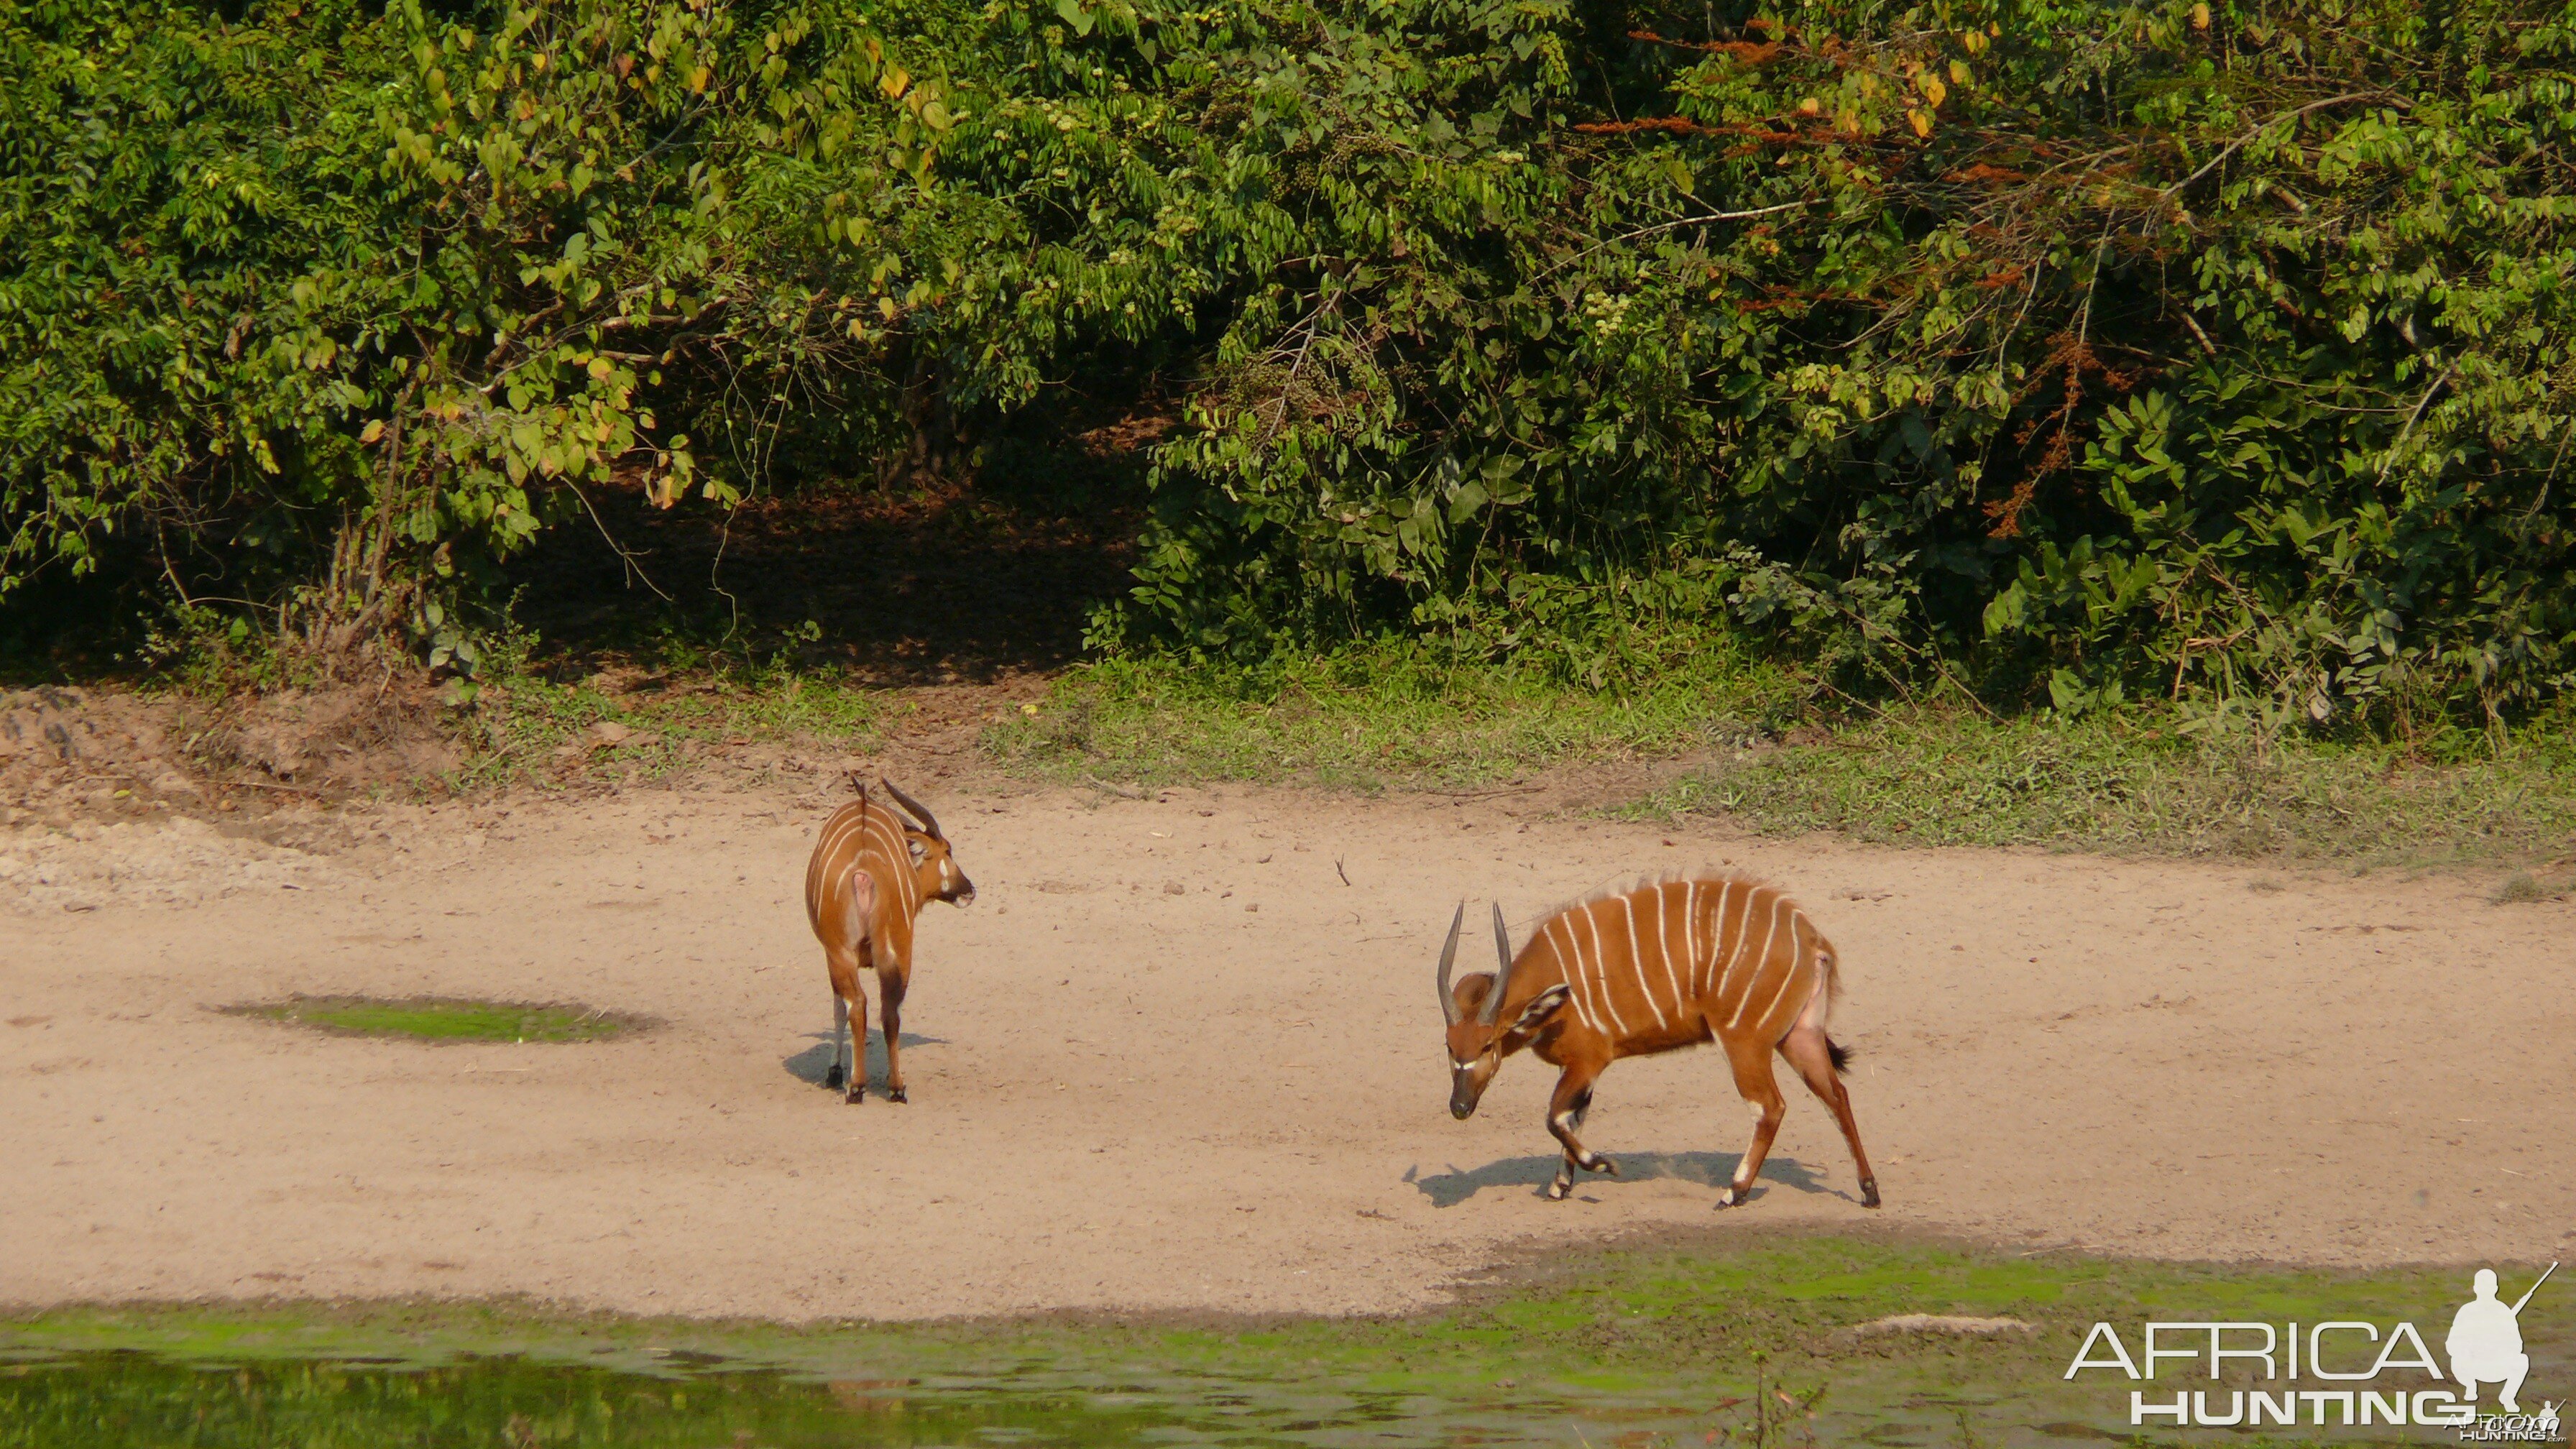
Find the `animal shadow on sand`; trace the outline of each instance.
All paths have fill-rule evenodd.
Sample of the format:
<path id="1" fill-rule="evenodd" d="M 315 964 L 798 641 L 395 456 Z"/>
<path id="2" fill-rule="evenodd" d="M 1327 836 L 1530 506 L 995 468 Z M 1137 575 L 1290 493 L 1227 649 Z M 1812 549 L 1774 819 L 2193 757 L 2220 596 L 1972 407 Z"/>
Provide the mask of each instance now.
<path id="1" fill-rule="evenodd" d="M 1409 1169 L 1403 1179 L 1441 1208 L 1456 1206 L 1488 1187 L 1526 1186 L 1541 1195 L 1563 1159 L 1558 1154 L 1501 1159 L 1473 1169 L 1450 1168 L 1442 1173 L 1426 1174 L 1419 1168 Z M 1630 1152 L 1609 1154 L 1619 1165 L 1620 1178 L 1578 1173 L 1576 1188 L 1608 1182 L 1668 1178 L 1716 1188 L 1730 1182 L 1741 1154 L 1720 1152 Z M 1804 1193 L 1850 1196 L 1829 1187 L 1815 1172 L 1794 1159 L 1775 1155 L 1766 1160 L 1753 1192 L 1756 1198 L 1774 1184 Z"/>
<path id="2" fill-rule="evenodd" d="M 782 1060 L 782 1067 L 790 1075 L 810 1085 L 821 1087 L 833 1058 L 833 1043 L 829 1032 L 809 1033 L 816 1044 Z M 872 1083 L 882 1082 L 886 1074 L 886 1058 L 881 1031 L 872 1027 L 865 1038 L 866 1080 Z M 921 1046 L 947 1044 L 946 1039 L 906 1032 L 901 1033 L 900 1044 L 908 1051 Z"/>

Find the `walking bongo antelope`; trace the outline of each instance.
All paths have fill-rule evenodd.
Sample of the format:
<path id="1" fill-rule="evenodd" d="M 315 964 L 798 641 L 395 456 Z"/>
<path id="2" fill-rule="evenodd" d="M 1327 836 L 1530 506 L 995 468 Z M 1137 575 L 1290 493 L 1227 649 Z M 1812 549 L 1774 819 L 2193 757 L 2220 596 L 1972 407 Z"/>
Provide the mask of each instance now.
<path id="1" fill-rule="evenodd" d="M 1850 1055 L 1826 1035 L 1827 1018 L 1839 988 L 1836 952 L 1804 912 L 1775 887 L 1735 876 L 1671 878 L 1579 902 L 1546 919 L 1515 957 L 1499 904 L 1493 908 L 1499 972 L 1450 980 L 1465 905 L 1454 916 L 1437 970 L 1452 1073 L 1451 1110 L 1461 1120 L 1471 1115 L 1504 1058 L 1525 1048 L 1562 1071 L 1545 1120 L 1565 1153 L 1547 1196 L 1565 1198 L 1577 1168 L 1616 1175 L 1617 1164 L 1586 1149 L 1576 1136 L 1600 1074 L 1619 1057 L 1655 1054 L 1716 1040 L 1727 1053 L 1737 1090 L 1757 1116 L 1752 1138 L 1718 1204 L 1724 1208 L 1745 1202 L 1785 1112 L 1769 1055 L 1776 1049 L 1835 1114 L 1857 1166 L 1863 1207 L 1881 1202 L 1840 1075 Z"/>
<path id="2" fill-rule="evenodd" d="M 808 868 L 805 893 L 810 925 L 823 947 L 833 992 L 833 1057 L 825 1079 L 826 1087 L 846 1087 L 846 1102 L 863 1101 L 867 1007 L 857 976 L 862 965 L 875 968 L 880 990 L 882 1033 L 888 1058 L 887 1097 L 897 1103 L 908 1101 L 899 1062 L 900 1010 L 908 987 L 916 916 L 927 899 L 970 905 L 976 892 L 954 861 L 951 849 L 931 812 L 882 777 L 879 783 L 918 825 L 871 801 L 862 783 L 858 799 L 838 809 L 824 824 Z"/>

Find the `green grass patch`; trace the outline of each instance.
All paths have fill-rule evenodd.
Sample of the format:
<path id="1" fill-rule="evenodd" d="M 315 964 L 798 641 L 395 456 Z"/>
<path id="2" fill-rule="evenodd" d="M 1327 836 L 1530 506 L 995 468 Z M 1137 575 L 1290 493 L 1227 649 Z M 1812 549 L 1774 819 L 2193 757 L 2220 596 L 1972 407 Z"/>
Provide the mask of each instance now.
<path id="1" fill-rule="evenodd" d="M 1733 754 L 1634 807 L 1643 814 L 1711 813 L 1767 835 L 1829 830 L 1866 841 L 1928 845 L 2029 845 L 2176 855 L 2209 854 L 2427 863 L 2543 858 L 2576 849 L 2576 752 L 2545 738 L 2511 743 L 2490 755 L 2444 763 L 2386 744 L 2191 738 L 2164 719 L 1992 719 L 1924 708 L 1838 729 L 1811 743 Z"/>
<path id="2" fill-rule="evenodd" d="M 427 1304 L 77 1308 L 0 1321 L 0 1449 L 46 1442 L 47 1425 L 99 1446 L 169 1442 L 146 1431 L 173 1425 L 199 1446 L 421 1442 L 617 1446 L 747 1443 L 777 1446 L 949 1443 L 996 1437 L 1039 1444 L 1121 1444 L 1165 1437 L 1200 1442 L 1528 1443 L 1990 1445 L 2131 1438 L 2126 1378 L 2063 1375 L 2094 1322 L 2112 1323 L 2137 1353 L 2144 1321 L 2410 1321 L 2434 1345 L 2469 1292 L 2467 1267 L 2352 1274 L 2009 1254 L 1918 1242 L 1777 1234 L 1718 1248 L 1605 1250 L 1550 1261 L 1438 1311 L 1394 1319 L 1201 1320 L 1083 1316 L 918 1325 L 775 1325 L 554 1314 L 515 1305 Z M 2576 1295 L 2541 1291 L 2520 1320 L 2533 1375 L 2524 1400 L 2563 1399 L 2576 1343 Z M 1865 1329 L 1901 1313 L 2015 1317 L 2031 1327 L 1986 1338 Z M 2239 1436 L 2245 1443 L 2342 1442 L 2356 1433 L 2341 1429 Z M 2217 1387 L 2167 1364 L 2159 1388 L 2242 1387 L 2241 1371 Z M 2530 1266 L 2498 1265 L 2512 1295 L 2537 1276 Z"/>
<path id="3" fill-rule="evenodd" d="M 2249 729 L 2196 729 L 2174 711 L 2152 705 L 2073 718 L 2045 711 L 1999 718 L 1959 705 L 1824 709 L 1807 680 L 1719 643 L 1678 657 L 1631 688 L 1592 691 L 1510 665 L 1448 664 L 1432 647 L 1389 642 L 1249 669 L 1160 658 L 1118 658 L 1068 671 L 1038 710 L 987 730 L 983 746 L 1004 767 L 1057 782 L 1154 786 L 1221 781 L 1367 790 L 1473 788 L 1522 779 L 1552 767 L 1629 760 L 1688 761 L 1686 778 L 1611 809 L 1653 817 L 1709 813 L 1761 834 L 1831 831 L 1875 842 L 2416 862 L 2543 861 L 2576 853 L 2576 734 L 2558 717 L 2503 736 L 2453 733 L 2414 742 L 2265 735 Z"/>
<path id="4" fill-rule="evenodd" d="M 608 671 L 566 683 L 528 672 L 512 672 L 473 692 L 466 721 L 474 750 L 456 783 L 467 788 L 556 782 L 567 779 L 660 778 L 692 770 L 715 747 L 784 742 L 859 753 L 874 749 L 909 707 L 896 692 L 784 669 Z"/>
<path id="5" fill-rule="evenodd" d="M 1715 647 L 1685 655 L 1640 687 L 1617 692 L 1573 689 L 1538 671 L 1495 665 L 1458 667 L 1428 647 L 1390 642 L 1248 668 L 1149 658 L 1117 658 L 1067 671 L 1037 712 L 991 728 L 983 741 L 989 754 L 1015 769 L 1059 781 L 1105 780 L 1149 786 L 1210 781 L 1293 783 L 1356 789 L 1483 785 L 1567 761 L 1671 756 L 1744 744 L 1795 722 L 1805 689 L 1788 673 Z"/>
<path id="6" fill-rule="evenodd" d="M 442 998 L 383 999 L 345 996 L 297 997 L 282 1002 L 245 1004 L 224 1008 L 225 1013 L 304 1027 L 333 1034 L 449 1042 L 530 1042 L 553 1043 L 605 1041 L 643 1029 L 651 1024 L 646 1018 L 572 1004 L 530 1004 Z"/>

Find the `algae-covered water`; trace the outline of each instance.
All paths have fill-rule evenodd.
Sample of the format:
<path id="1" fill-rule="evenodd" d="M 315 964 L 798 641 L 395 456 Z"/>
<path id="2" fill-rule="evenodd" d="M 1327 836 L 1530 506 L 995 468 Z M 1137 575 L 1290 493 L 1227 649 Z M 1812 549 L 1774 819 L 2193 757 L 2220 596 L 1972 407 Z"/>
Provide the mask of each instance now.
<path id="1" fill-rule="evenodd" d="M 1679 1384 L 1630 1392 L 1575 1382 L 1446 1394 L 1345 1384 L 1138 1371 L 1127 1377 L 1060 1374 L 1047 1364 L 998 1366 L 993 1373 L 851 1379 L 730 1361 L 618 1367 L 503 1357 L 470 1357 L 426 1367 L 325 1358 L 223 1363 L 132 1352 L 88 1352 L 0 1365 L 0 1445 L 331 1449 L 388 1446 L 616 1446 L 620 1449 L 872 1449 L 876 1446 L 1315 1445 L 1401 1446 L 1808 1442 L 1819 1427 L 1805 1412 L 1814 1392 L 1776 1393 L 1766 1427 L 1742 1395 L 1714 1394 Z M 1880 1446 L 1958 1443 L 1954 1405 L 1976 1403 L 1943 1395 L 1863 1427 L 1853 1436 Z M 2104 1438 L 2073 1424 L 2028 1424 L 2006 1439 Z"/>
<path id="2" fill-rule="evenodd" d="M 1456 1402 L 1424 1394 L 1188 1376 L 1070 1379 L 1042 1368 L 955 1377 L 833 1378 L 723 1361 L 647 1370 L 492 1357 L 414 1368 L 325 1359 L 245 1364 L 188 1363 L 145 1353 L 79 1354 L 0 1370 L 0 1445 L 273 1447 L 280 1446 L 546 1445 L 681 1449 L 963 1445 L 1290 1444 L 1475 1444 L 1627 1442 L 1638 1428 L 1687 1434 L 1697 1417 L 1686 1406 L 1622 1405 L 1615 1396 L 1495 1395 L 1486 1402 Z"/>
<path id="3" fill-rule="evenodd" d="M 2419 1427 L 2139 1433 L 2127 1425 L 2128 1382 L 2096 1372 L 2070 1384 L 2062 1374 L 2095 1321 L 2118 1323 L 2134 1345 L 2147 1318 L 2321 1322 L 2336 1319 L 2413 1320 L 2438 1344 L 2468 1270 L 2439 1268 L 2360 1276 L 2010 1257 L 1931 1246 L 1798 1237 L 1727 1248 L 1591 1254 L 1542 1266 L 1440 1312 L 1399 1319 L 1205 1322 L 1063 1319 L 932 1325 L 780 1325 L 642 1320 L 474 1304 L 88 1308 L 0 1320 L 0 1448 L 376 1449 L 380 1446 L 490 1446 L 494 1449 L 865 1449 L 869 1446 L 1866 1444 L 1891 1448 L 2144 1441 L 2181 1443 L 2456 1442 L 2456 1432 Z M 2566 1398 L 2576 1291 L 2526 1310 L 2532 1400 Z M 1877 1328 L 1890 1314 L 2006 1315 L 2029 1325 L 1985 1336 Z"/>

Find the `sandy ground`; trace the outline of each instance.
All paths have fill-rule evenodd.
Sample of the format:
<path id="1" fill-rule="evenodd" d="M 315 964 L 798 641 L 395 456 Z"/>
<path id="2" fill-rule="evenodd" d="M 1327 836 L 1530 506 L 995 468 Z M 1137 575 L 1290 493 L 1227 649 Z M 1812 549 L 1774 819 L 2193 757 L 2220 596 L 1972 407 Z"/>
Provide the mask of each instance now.
<path id="1" fill-rule="evenodd" d="M 908 1318 L 1074 1307 L 1348 1312 L 1404 1309 L 1519 1251 L 1722 1222 L 1727 1232 L 1884 1223 L 2042 1250 L 2337 1264 L 2563 1258 L 2576 1240 L 2576 908 L 2488 903 L 2486 879 L 1765 842 L 1546 816 L 1525 800 L 1181 793 L 1146 801 L 1054 793 L 960 775 L 927 786 L 982 900 L 926 917 L 904 1046 L 912 1103 L 846 1106 L 819 1085 L 828 994 L 796 895 L 821 796 L 708 789 L 342 813 L 334 850 L 305 852 L 182 823 L 0 833 L 0 1303 L 252 1296 L 523 1294 L 619 1311 Z M 1829 1115 L 1800 1091 L 1754 1203 L 1721 1216 L 1712 1205 L 1748 1125 L 1713 1051 L 1621 1063 L 1607 1075 L 1586 1136 L 1628 1170 L 1555 1205 L 1537 1195 L 1555 1154 L 1539 1118 L 1551 1071 L 1516 1058 L 1469 1123 L 1450 1120 L 1431 964 L 1452 901 L 1498 894 L 1523 933 L 1543 907 L 1638 872 L 1701 864 L 1747 867 L 1789 885 L 1839 943 L 1849 986 L 1836 1034 L 1859 1049 L 1852 1090 L 1888 1205 L 1866 1214 Z M 208 1009 L 297 992 L 571 999 L 660 1017 L 661 1029 L 611 1045 L 436 1046 L 324 1037 Z"/>

